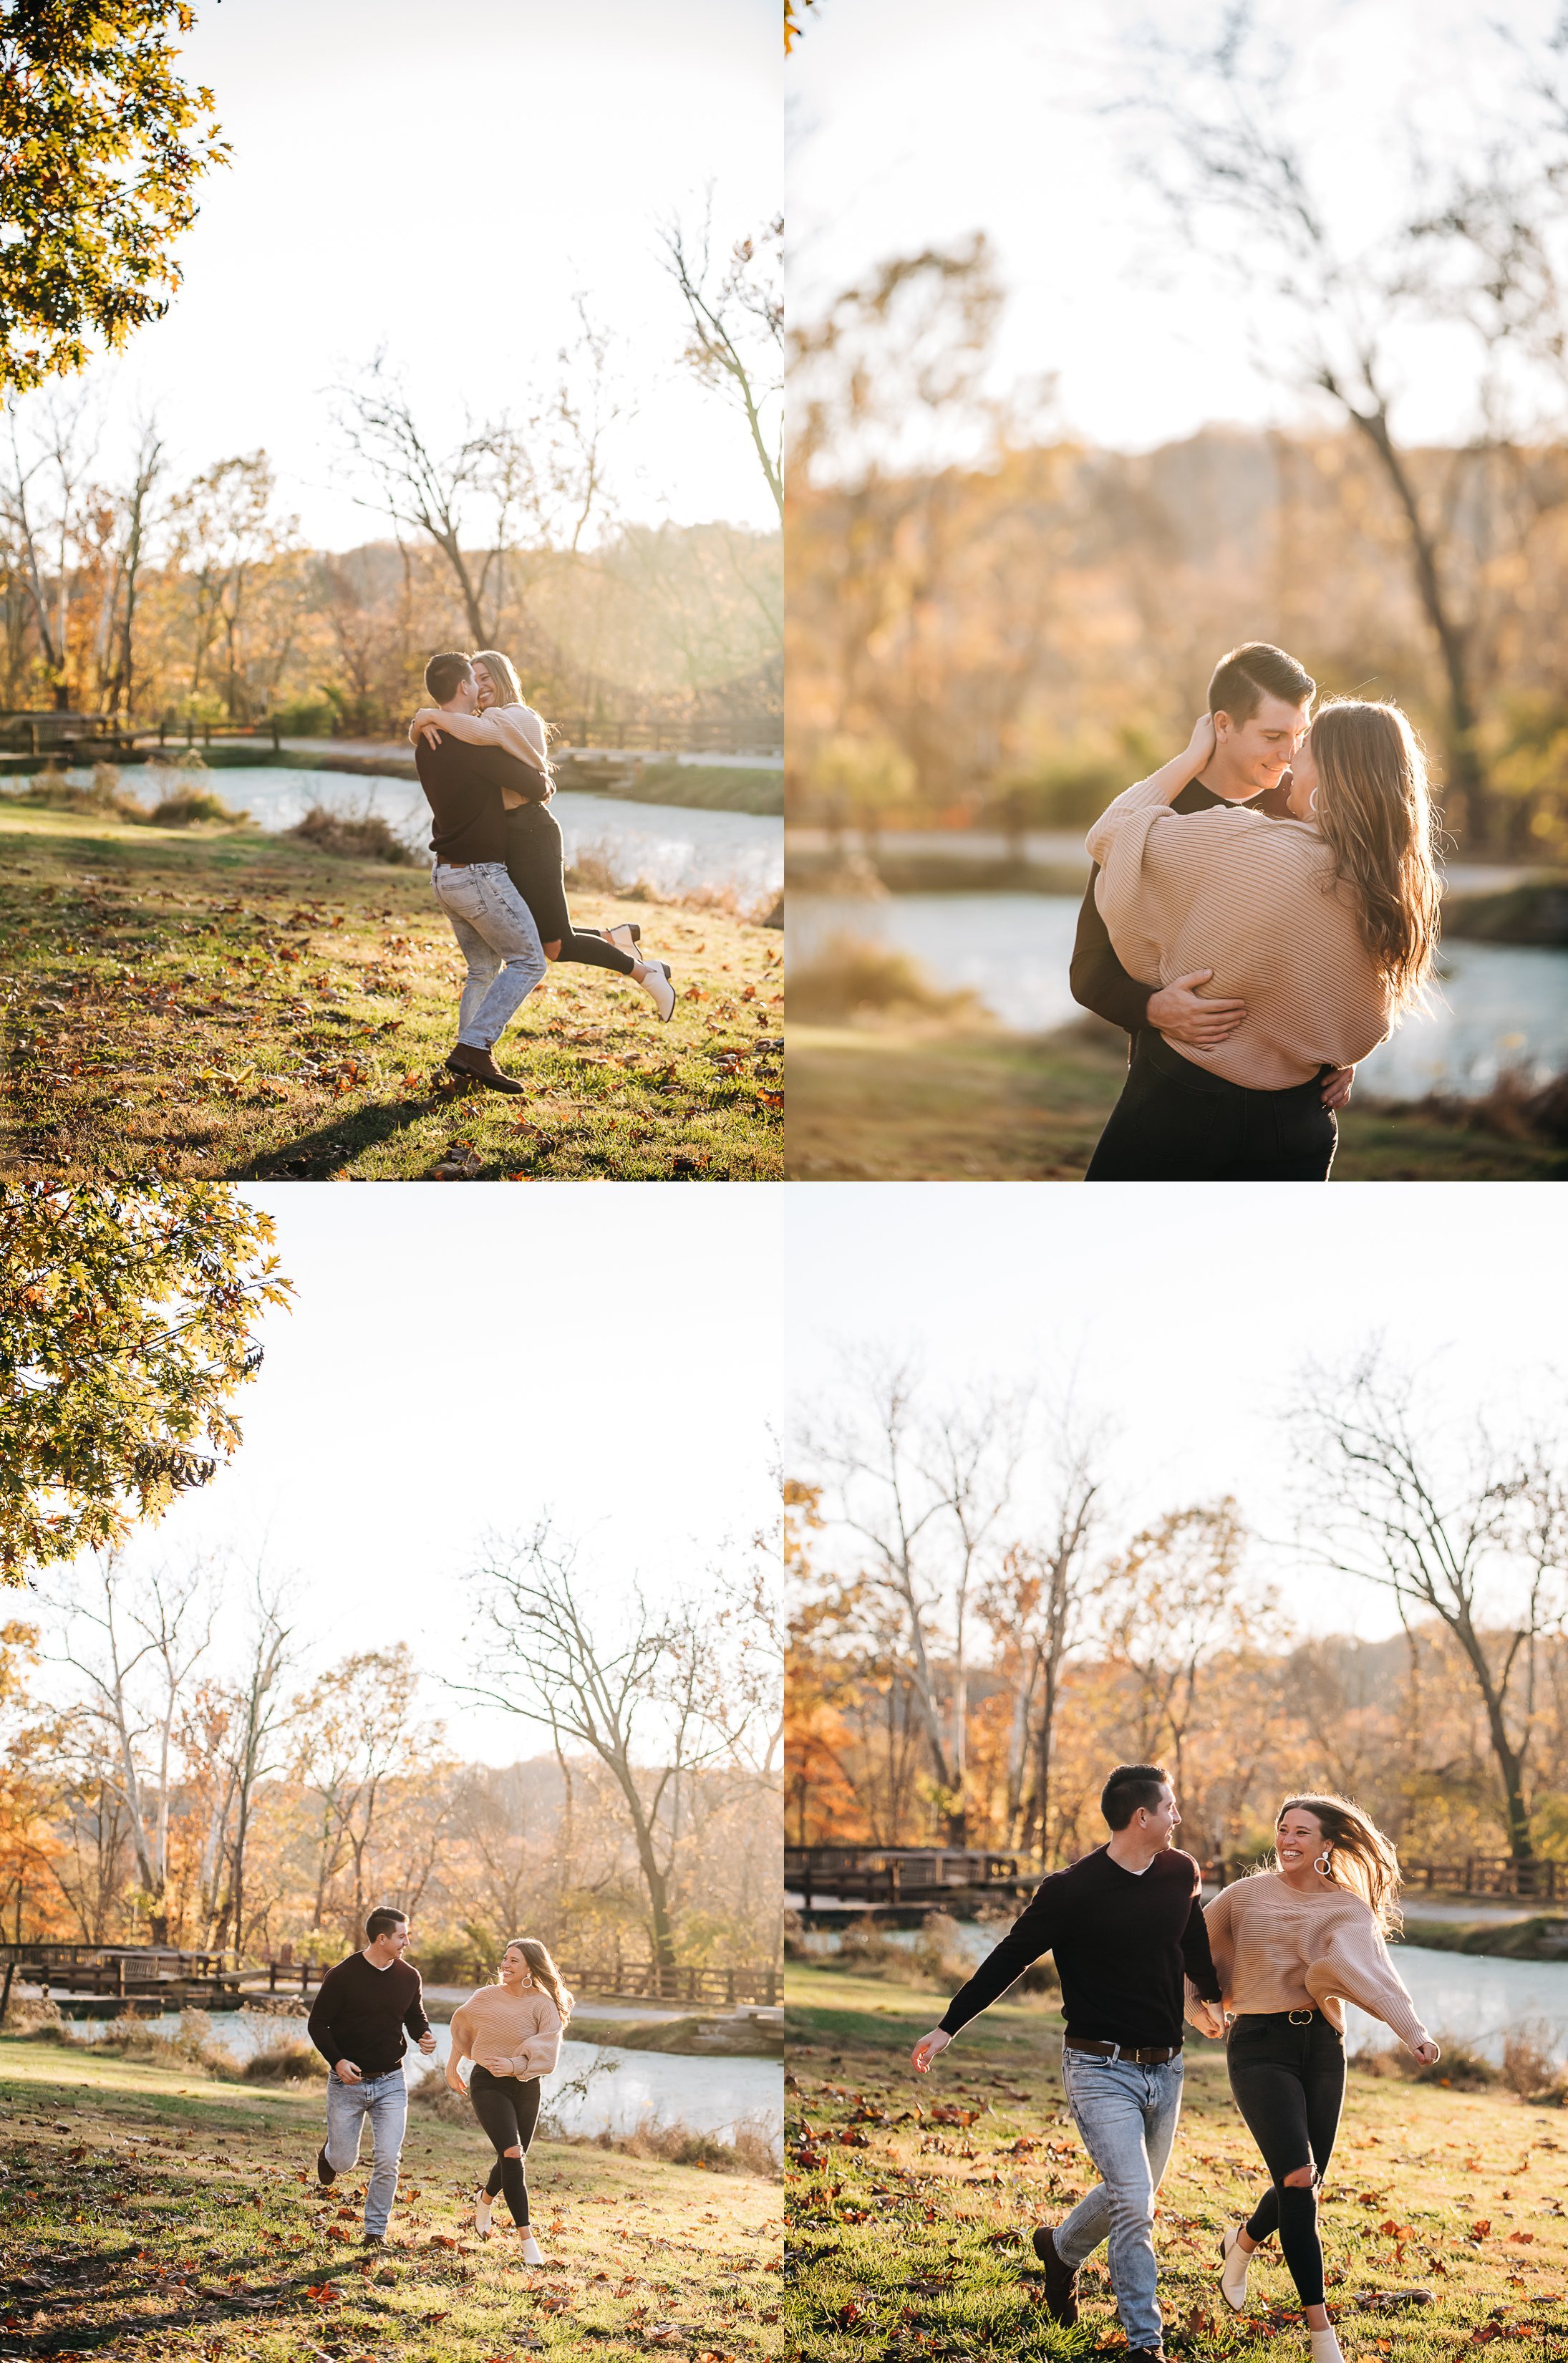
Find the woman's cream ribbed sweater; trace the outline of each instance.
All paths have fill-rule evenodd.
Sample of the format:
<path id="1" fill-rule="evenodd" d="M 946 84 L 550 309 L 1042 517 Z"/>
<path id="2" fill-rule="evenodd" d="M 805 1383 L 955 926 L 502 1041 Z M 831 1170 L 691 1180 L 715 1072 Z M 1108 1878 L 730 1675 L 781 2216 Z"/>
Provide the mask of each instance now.
<path id="1" fill-rule="evenodd" d="M 1352 889 L 1335 879 L 1332 854 L 1310 826 L 1227 804 L 1184 815 L 1174 811 L 1163 793 L 1144 781 L 1122 793 L 1089 831 L 1087 849 L 1100 867 L 1095 897 L 1118 958 L 1131 975 L 1156 988 L 1205 967 L 1214 971 L 1202 994 L 1244 1000 L 1247 1016 L 1225 1042 L 1207 1050 L 1178 1041 L 1168 1046 L 1190 1061 L 1250 1088 L 1277 1090 L 1309 1082 L 1323 1066 L 1353 1066 L 1388 1036 L 1394 1016 L 1392 1000 L 1365 948 Z"/>
<path id="2" fill-rule="evenodd" d="M 467 2056 L 484 2062 L 502 2056 L 511 2062 L 506 2071 L 524 2080 L 550 2074 L 558 2065 L 563 2028 L 560 2014 L 552 1998 L 538 1987 L 513 1991 L 495 1983 L 476 1991 L 454 2014 L 451 2024 L 452 2058 Z"/>
<path id="3" fill-rule="evenodd" d="M 1430 2038 L 1395 1968 L 1370 1907 L 1358 1896 L 1335 1888 L 1298 1895 L 1275 1872 L 1250 1876 L 1226 1888 L 1204 1909 L 1211 1952 L 1226 2010 L 1239 2015 L 1317 2008 L 1342 2032 L 1346 1999 L 1386 2024 L 1411 2048 Z"/>

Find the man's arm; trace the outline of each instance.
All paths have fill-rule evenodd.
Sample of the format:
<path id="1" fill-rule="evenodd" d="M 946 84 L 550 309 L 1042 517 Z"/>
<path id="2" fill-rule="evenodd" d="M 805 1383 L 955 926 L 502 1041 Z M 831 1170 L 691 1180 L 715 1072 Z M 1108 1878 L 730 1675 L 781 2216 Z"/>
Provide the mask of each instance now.
<path id="1" fill-rule="evenodd" d="M 1130 976 L 1117 958 L 1093 893 L 1099 866 L 1093 871 L 1080 912 L 1070 971 L 1070 986 L 1076 1001 L 1133 1035 L 1144 1025 L 1190 1047 L 1211 1048 L 1227 1039 L 1245 1016 L 1245 1004 L 1238 999 L 1208 999 L 1195 989 L 1211 979 L 1212 970 L 1198 970 L 1155 991 Z"/>
<path id="2" fill-rule="evenodd" d="M 474 774 L 486 783 L 508 791 L 528 802 L 544 802 L 548 794 L 549 782 L 542 771 L 502 749 L 472 747 L 467 749 Z"/>
<path id="3" fill-rule="evenodd" d="M 423 2007 L 422 1980 L 414 1971 L 416 1980 L 414 1995 L 403 2021 L 405 2029 L 419 2044 L 423 2050 L 434 2049 L 435 2039 L 427 2016 Z"/>
<path id="4" fill-rule="evenodd" d="M 1047 1892 L 1055 1882 L 1047 1880 L 1009 1930 L 955 1995 L 935 2028 L 921 2038 L 913 2049 L 912 2060 L 917 2072 L 925 2074 L 954 2036 L 1010 1987 L 1023 1971 L 1053 1946 L 1059 1929 L 1059 1911 L 1055 1897 Z"/>
<path id="5" fill-rule="evenodd" d="M 307 2032 L 310 2039 L 333 2069 L 344 2056 L 341 2046 L 337 2043 L 332 2032 L 332 2014 L 337 1999 L 336 1970 L 328 1970 L 318 1990 L 307 2020 Z"/>
<path id="6" fill-rule="evenodd" d="M 1196 1880 L 1181 1944 L 1181 1948 L 1186 1972 L 1196 1992 L 1203 2000 L 1219 2005 L 1221 1999 L 1220 1986 L 1211 1954 L 1208 1925 L 1201 1901 L 1200 1885 Z"/>
<path id="7" fill-rule="evenodd" d="M 1092 871 L 1079 914 L 1069 974 L 1074 1000 L 1132 1035 L 1146 1023 L 1151 988 L 1128 975 L 1115 953 L 1095 898 L 1094 884 L 1099 873 L 1098 865 Z"/>
<path id="8" fill-rule="evenodd" d="M 1008 1990 L 1029 1966 L 1052 1948 L 1060 1929 L 1059 1908 L 1047 1880 L 950 2002 L 938 2025 L 952 2036 Z"/>

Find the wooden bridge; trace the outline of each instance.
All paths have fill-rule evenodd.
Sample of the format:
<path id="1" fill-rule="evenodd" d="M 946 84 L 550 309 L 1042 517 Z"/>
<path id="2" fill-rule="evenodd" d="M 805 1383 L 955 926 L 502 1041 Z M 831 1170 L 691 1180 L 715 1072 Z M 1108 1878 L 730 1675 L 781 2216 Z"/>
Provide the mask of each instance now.
<path id="1" fill-rule="evenodd" d="M 1043 1873 L 1038 1864 L 1023 1855 L 972 1848 L 844 1847 L 785 1847 L 785 1885 L 801 1894 L 805 1911 L 855 1905 L 860 1908 L 971 1910 L 987 1902 L 1015 1903 L 1032 1892 Z"/>

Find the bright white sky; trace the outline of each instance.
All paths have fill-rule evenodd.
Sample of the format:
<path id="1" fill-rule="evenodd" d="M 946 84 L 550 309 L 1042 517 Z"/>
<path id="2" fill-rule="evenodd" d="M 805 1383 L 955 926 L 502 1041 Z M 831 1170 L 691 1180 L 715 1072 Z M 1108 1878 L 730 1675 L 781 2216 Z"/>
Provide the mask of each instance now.
<path id="1" fill-rule="evenodd" d="M 1289 1537 L 1293 1522 L 1290 1442 L 1280 1411 L 1294 1372 L 1308 1359 L 1336 1363 L 1381 1335 L 1395 1360 L 1436 1373 L 1460 1403 L 1503 1410 L 1523 1386 L 1532 1406 L 1562 1398 L 1562 1340 L 1568 1336 L 1568 1260 L 1562 1252 L 1562 1196 L 1548 1185 L 1473 1184 L 1240 1190 L 930 1183 L 799 1186 L 789 1191 L 784 1221 L 790 1303 L 786 1381 L 795 1413 L 831 1422 L 845 1342 L 916 1352 L 940 1392 L 970 1379 L 1033 1380 L 1053 1390 L 1077 1367 L 1082 1403 L 1110 1414 L 1120 1435 L 1113 1463 L 1124 1535 L 1158 1513 L 1234 1492 L 1255 1534 Z M 1316 1576 L 1290 1587 L 1290 1606 L 1306 1629 L 1384 1633 L 1394 1625 L 1378 1594 Z M 1258 1575 L 1288 1575 L 1290 1553 L 1257 1550 Z M 1542 1397 L 1539 1374 L 1555 1354 L 1561 1375 Z"/>
<path id="2" fill-rule="evenodd" d="M 633 516 L 777 524 L 743 426 L 679 367 L 684 308 L 656 261 L 656 220 L 674 208 L 695 219 L 712 182 L 719 252 L 779 208 L 781 185 L 781 58 L 775 0 L 580 0 L 568 9 L 538 0 L 198 0 L 198 24 L 184 50 L 190 79 L 210 84 L 235 161 L 205 183 L 200 220 L 182 249 L 186 283 L 170 316 L 137 338 L 117 372 L 116 411 L 155 402 L 187 470 L 264 445 L 283 476 L 285 495 L 317 546 L 347 548 L 381 530 L 348 500 L 328 426 L 329 389 L 384 343 L 441 437 L 459 438 L 465 403 L 480 416 L 517 403 L 573 330 L 572 296 L 580 288 L 613 337 L 640 406 L 615 455 L 620 492 Z"/>
<path id="3" fill-rule="evenodd" d="M 431 1675 L 460 1671 L 468 1607 L 463 1578 L 487 1534 L 525 1535 L 547 1508 L 584 1544 L 582 1565 L 608 1600 L 635 1575 L 655 1598 L 777 1514 L 770 1435 L 778 1435 L 778 1188 L 775 1185 L 587 1185 L 533 1190 L 293 1184 L 246 1191 L 276 1219 L 280 1264 L 297 1288 L 293 1310 L 265 1315 L 261 1375 L 236 1396 L 245 1440 L 232 1462 L 132 1546 L 138 1559 L 181 1567 L 191 1554 L 214 1549 L 294 1579 L 299 1630 L 318 1669 L 334 1655 L 406 1640 Z M 431 1682 L 427 1702 L 466 1758 L 507 1762 L 548 1747 L 539 1727 L 475 1712 Z"/>
<path id="4" fill-rule="evenodd" d="M 1055 372 L 1063 423 L 1099 445 L 1144 449 L 1220 420 L 1257 424 L 1299 414 L 1250 363 L 1249 332 L 1277 333 L 1265 294 L 1248 313 L 1216 302 L 1210 266 L 1173 242 L 1159 206 L 1134 170 L 1140 120 L 1116 105 L 1131 94 L 1152 22 L 1193 42 L 1220 14 L 1220 0 L 1195 0 L 1175 11 L 1148 0 L 1075 0 L 1071 6 L 1006 0 L 822 0 L 789 67 L 791 311 L 802 317 L 884 258 L 988 232 L 1011 296 L 997 375 L 1003 383 Z M 1452 161 L 1501 125 L 1501 48 L 1486 28 L 1496 17 L 1520 32 L 1551 26 L 1556 0 L 1506 0 L 1482 10 L 1466 0 L 1264 0 L 1264 21 L 1287 22 L 1299 44 L 1299 72 L 1284 119 L 1300 129 L 1314 188 L 1353 250 L 1384 227 L 1403 188 L 1408 132 L 1419 122 L 1438 156 Z M 1407 436 L 1443 436 L 1465 426 L 1468 380 L 1459 340 L 1408 349 L 1398 416 Z"/>

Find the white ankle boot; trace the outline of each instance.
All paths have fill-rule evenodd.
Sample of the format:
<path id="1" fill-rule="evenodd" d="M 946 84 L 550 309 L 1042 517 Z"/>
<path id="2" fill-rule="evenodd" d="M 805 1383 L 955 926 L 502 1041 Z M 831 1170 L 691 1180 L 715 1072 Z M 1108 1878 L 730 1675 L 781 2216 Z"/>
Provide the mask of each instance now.
<path id="1" fill-rule="evenodd" d="M 1234 2224 L 1226 2228 L 1221 2235 L 1222 2268 L 1218 2283 L 1222 2296 L 1231 2311 L 1241 2313 L 1245 2309 L 1247 2276 L 1253 2252 L 1243 2250 L 1240 2243 L 1241 2224 Z M 1320 2363 L 1315 2351 L 1312 2363 Z"/>
<path id="2" fill-rule="evenodd" d="M 521 2260 L 527 2266 L 542 2267 L 546 2261 L 532 2233 L 529 2229 L 523 2234 L 520 2245 Z"/>
<path id="3" fill-rule="evenodd" d="M 491 2194 L 481 2189 L 476 2197 L 474 2213 L 476 2230 L 481 2237 L 487 2237 L 491 2235 L 492 2213 L 494 2202 Z"/>
<path id="4" fill-rule="evenodd" d="M 1334 2329 L 1331 2324 L 1320 2330 L 1309 2328 L 1310 2363 L 1346 2363 Z"/>

